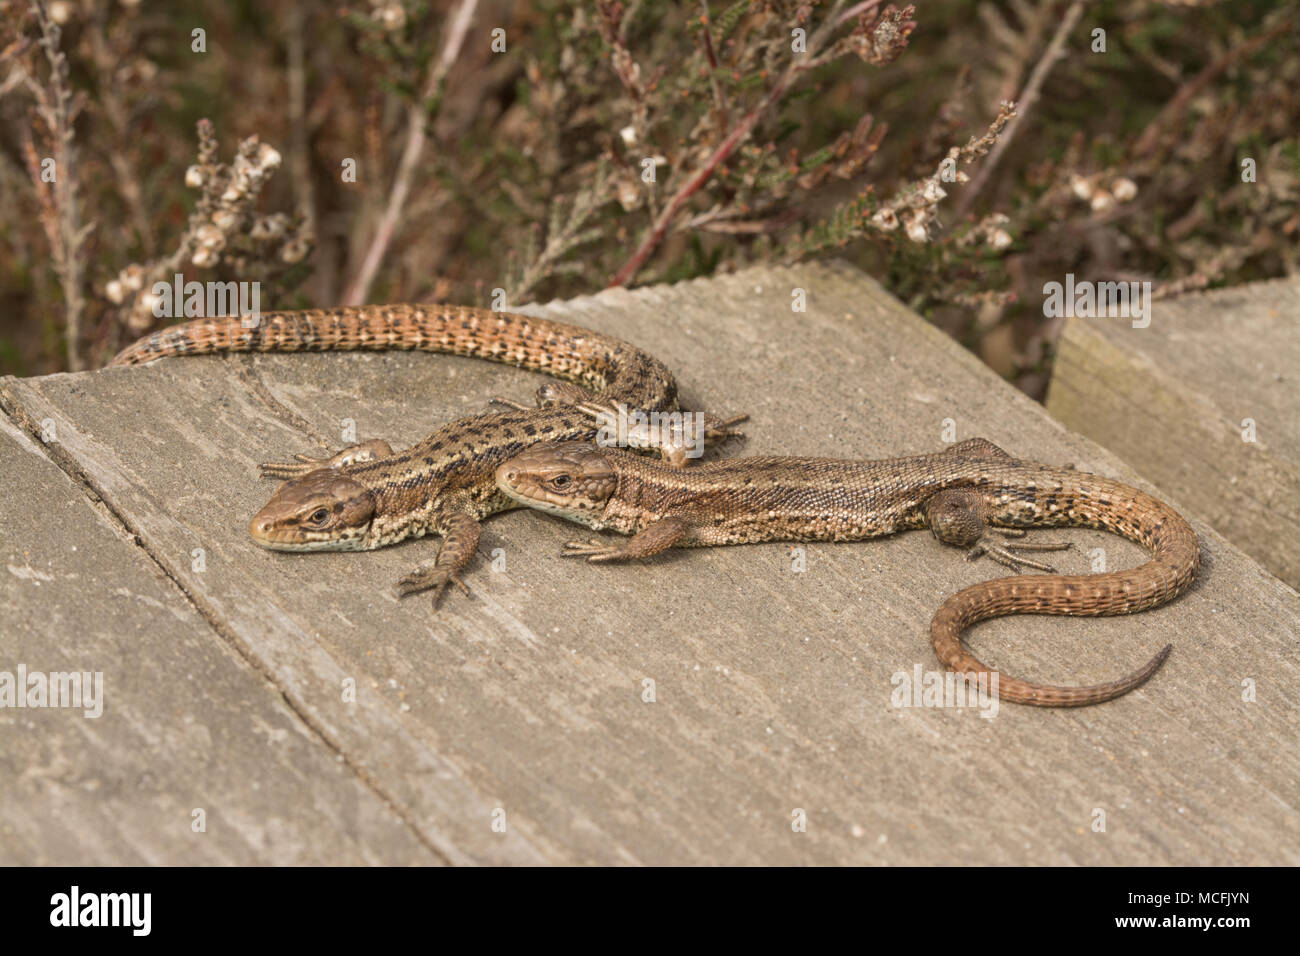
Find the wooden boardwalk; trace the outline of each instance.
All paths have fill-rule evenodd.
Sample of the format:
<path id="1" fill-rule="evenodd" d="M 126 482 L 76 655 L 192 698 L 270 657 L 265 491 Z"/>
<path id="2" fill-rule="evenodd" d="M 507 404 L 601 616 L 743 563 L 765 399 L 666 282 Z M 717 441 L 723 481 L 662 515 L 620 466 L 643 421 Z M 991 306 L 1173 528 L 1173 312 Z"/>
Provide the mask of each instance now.
<path id="1" fill-rule="evenodd" d="M 1154 305 L 1150 327 L 1134 329 L 1129 321 L 1102 318 L 1072 319 L 1065 327 L 1047 404 L 1048 411 L 1069 427 L 1102 444 L 1210 521 L 1217 529 L 1291 587 L 1300 586 L 1300 334 L 1300 277 L 1183 296 Z"/>
<path id="2" fill-rule="evenodd" d="M 446 420 L 483 411 L 489 395 L 529 396 L 542 377 L 473 360 L 414 353 L 173 359 L 149 367 L 1 381 L 0 672 L 102 672 L 102 716 L 67 708 L 0 708 L 0 863 L 618 863 L 1115 864 L 1300 863 L 1297 595 L 1187 510 L 1203 541 L 1204 568 L 1193 590 L 1170 606 L 1126 619 L 1002 619 L 977 628 L 970 639 L 982 659 L 1024 679 L 1086 684 L 1126 674 L 1168 641 L 1174 654 L 1148 686 L 1102 707 L 1055 712 L 1005 705 L 992 720 L 972 709 L 894 708 L 892 674 L 938 668 L 928 642 L 928 620 L 943 596 L 1001 570 L 963 557 L 921 533 L 868 543 L 808 546 L 802 573 L 783 544 L 683 552 L 628 567 L 589 567 L 556 556 L 577 528 L 521 511 L 489 519 L 467 597 L 451 591 L 435 616 L 426 597 L 396 599 L 393 582 L 432 557 L 437 544 L 423 540 L 365 554 L 281 555 L 256 548 L 246 526 L 273 486 L 256 478 L 255 463 L 315 449 L 314 433 L 338 442 L 348 420 L 360 436 L 412 443 Z M 1065 428 L 860 273 L 835 265 L 761 270 L 669 287 L 622 291 L 526 310 L 610 332 L 651 350 L 677 372 L 689 407 L 751 414 L 744 453 L 879 457 L 941 448 L 944 439 L 985 436 L 1014 454 L 1107 474 L 1157 492 L 1110 453 Z M 1068 531 L 1077 546 L 1057 566 L 1082 572 L 1100 547 L 1112 569 L 1142 561 L 1139 548 L 1099 532 Z M 807 313 L 792 313 L 792 289 L 807 291 Z"/>

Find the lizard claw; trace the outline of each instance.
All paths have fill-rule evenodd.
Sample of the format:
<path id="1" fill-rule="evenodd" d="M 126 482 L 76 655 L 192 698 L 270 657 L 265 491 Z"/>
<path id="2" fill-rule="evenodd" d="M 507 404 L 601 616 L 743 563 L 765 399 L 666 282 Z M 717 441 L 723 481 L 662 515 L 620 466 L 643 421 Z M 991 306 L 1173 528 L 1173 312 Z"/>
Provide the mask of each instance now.
<path id="1" fill-rule="evenodd" d="M 568 557 L 586 557 L 589 562 L 596 562 L 608 560 L 621 553 L 621 548 L 610 546 L 599 539 L 593 539 L 585 541 L 571 541 L 566 543 L 561 552 L 561 556 Z"/>
<path id="2" fill-rule="evenodd" d="M 285 480 L 301 477 L 313 471 L 327 467 L 331 456 L 316 458 L 301 454 L 297 454 L 293 463 L 280 462 L 263 462 L 258 465 L 260 477 Z"/>
<path id="3" fill-rule="evenodd" d="M 459 574 L 453 571 L 432 567 L 424 569 L 418 569 L 399 581 L 395 588 L 400 598 L 426 590 L 432 590 L 432 603 L 435 610 L 448 585 L 453 583 L 469 598 L 470 591 Z"/>
<path id="4" fill-rule="evenodd" d="M 708 413 L 702 413 L 705 417 L 705 437 L 714 440 L 726 440 L 732 438 L 745 438 L 745 433 L 738 429 L 731 427 L 749 418 L 748 414 L 741 414 L 726 419 L 722 419 Z"/>
<path id="5" fill-rule="evenodd" d="M 261 463 L 259 467 L 261 476 L 266 478 L 289 479 L 298 478 L 317 470 L 329 468 L 338 468 L 358 462 L 370 461 L 393 455 L 391 447 L 386 441 L 375 439 L 349 446 L 337 452 L 321 457 L 314 457 L 303 454 L 295 454 L 295 463 Z"/>
<path id="6" fill-rule="evenodd" d="M 502 396 L 498 396 L 489 399 L 489 405 L 501 406 L 520 411 L 530 411 L 534 410 L 535 406 L 530 406 Z"/>
<path id="7" fill-rule="evenodd" d="M 1025 543 L 1003 546 L 985 540 L 981 541 L 967 551 L 967 559 L 973 561 L 984 555 L 1018 573 L 1022 573 L 1026 567 L 1049 573 L 1057 573 L 1055 567 L 1029 559 L 1021 555 L 1012 552 L 1024 550 L 1064 550 L 1072 546 L 1068 543 L 1050 544 L 1046 543 L 1038 544 Z"/>

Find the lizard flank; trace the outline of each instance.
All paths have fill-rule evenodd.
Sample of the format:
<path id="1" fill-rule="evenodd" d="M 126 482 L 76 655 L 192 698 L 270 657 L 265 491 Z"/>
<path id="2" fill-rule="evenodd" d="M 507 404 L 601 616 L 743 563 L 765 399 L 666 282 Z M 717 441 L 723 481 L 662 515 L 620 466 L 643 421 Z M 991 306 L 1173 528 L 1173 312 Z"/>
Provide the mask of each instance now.
<path id="1" fill-rule="evenodd" d="M 570 542 L 561 553 L 602 562 L 648 557 L 672 547 L 710 546 L 770 541 L 854 541 L 928 527 L 939 541 L 968 549 L 970 558 L 986 555 L 1018 571 L 1024 566 L 1053 571 L 1017 552 L 1060 550 L 1068 545 L 998 540 L 992 529 L 1016 539 L 1029 527 L 1074 526 L 1108 529 L 1150 549 L 1151 560 L 1133 570 L 1086 575 L 1020 575 L 977 583 L 946 599 L 932 619 L 931 640 L 938 658 L 947 668 L 973 677 L 990 672 L 961 642 L 962 630 L 980 621 L 1016 613 L 1094 616 L 1134 613 L 1171 601 L 1189 586 L 1199 565 L 1199 544 L 1193 529 L 1173 508 L 1136 489 L 1103 477 L 1016 459 L 985 439 L 970 439 L 940 453 L 874 461 L 774 457 L 726 459 L 683 469 L 671 468 L 621 450 L 574 442 L 538 445 L 501 464 L 496 475 L 499 488 L 519 502 L 590 526 L 634 535 L 621 546 L 598 541 Z M 1082 706 L 1116 698 L 1146 681 L 1165 660 L 1168 645 L 1143 667 L 1116 682 L 1086 687 L 1038 685 L 999 676 L 1000 698 L 1043 706 Z"/>

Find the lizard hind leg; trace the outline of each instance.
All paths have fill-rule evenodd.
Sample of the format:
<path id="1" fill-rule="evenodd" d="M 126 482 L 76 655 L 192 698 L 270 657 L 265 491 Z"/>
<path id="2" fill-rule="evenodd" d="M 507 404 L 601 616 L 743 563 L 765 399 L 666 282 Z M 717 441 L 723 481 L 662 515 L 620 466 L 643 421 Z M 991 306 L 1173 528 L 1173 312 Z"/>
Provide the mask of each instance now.
<path id="1" fill-rule="evenodd" d="M 384 440 L 375 439 L 349 446 L 332 455 L 318 458 L 300 454 L 294 456 L 295 462 L 283 463 L 266 462 L 258 464 L 262 478 L 289 479 L 301 477 L 313 471 L 328 468 L 337 468 L 354 463 L 392 456 L 393 452 L 390 445 Z"/>
<path id="2" fill-rule="evenodd" d="M 685 467 L 691 458 L 700 457 L 704 450 L 704 442 L 723 442 L 735 438 L 745 438 L 745 433 L 733 426 L 748 419 L 747 413 L 725 418 L 706 412 L 682 412 L 668 413 L 668 420 L 652 424 L 651 414 L 640 412 L 633 421 L 619 421 L 626 410 L 615 403 L 595 399 L 575 404 L 603 431 L 617 433 L 620 442 L 633 449 L 658 451 L 662 461 L 673 467 Z"/>
<path id="3" fill-rule="evenodd" d="M 1014 543 L 1001 544 L 992 537 L 992 531 L 987 518 L 988 510 L 983 496 L 969 489 L 945 489 L 932 496 L 926 503 L 926 517 L 933 535 L 943 543 L 966 549 L 968 560 L 974 560 L 985 555 L 1016 572 L 1027 567 L 1050 573 L 1056 569 L 1043 563 L 1031 560 L 1015 552 L 1028 551 L 1054 551 L 1070 549 L 1069 542 L 1038 542 L 1018 541 Z M 1005 529 L 1000 532 L 1007 538 L 1021 538 L 1025 532 L 1021 529 Z"/>
<path id="4" fill-rule="evenodd" d="M 658 554 L 676 545 L 688 533 L 690 526 L 686 520 L 675 516 L 667 516 L 648 525 L 622 545 L 607 545 L 599 539 L 591 539 L 587 541 L 570 541 L 564 547 L 560 555 L 567 557 L 585 557 L 590 563 L 605 562 L 615 562 L 648 557 Z"/>

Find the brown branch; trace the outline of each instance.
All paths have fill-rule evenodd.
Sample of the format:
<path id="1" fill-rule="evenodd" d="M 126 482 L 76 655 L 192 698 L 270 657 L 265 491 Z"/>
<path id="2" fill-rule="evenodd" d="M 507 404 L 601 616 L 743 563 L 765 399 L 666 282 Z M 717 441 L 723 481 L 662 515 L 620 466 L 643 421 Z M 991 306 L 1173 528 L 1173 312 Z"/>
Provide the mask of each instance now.
<path id="1" fill-rule="evenodd" d="M 849 20 L 858 17 L 879 5 L 882 0 L 863 0 L 863 2 L 858 3 L 848 9 L 841 12 L 834 16 L 831 24 L 832 28 L 838 27 Z"/>
<path id="2" fill-rule="evenodd" d="M 765 113 L 781 100 L 791 85 L 800 74 L 819 65 L 814 49 L 822 46 L 819 41 L 829 37 L 845 18 L 832 15 L 811 43 L 808 52 L 790 64 L 760 103 L 747 113 L 705 161 L 699 170 L 682 185 L 657 216 L 638 247 L 617 271 L 609 283 L 609 287 L 624 285 L 632 279 L 667 235 L 677 214 L 693 195 L 705 185 L 717 170 L 749 135 Z M 872 6 L 878 0 L 871 0 L 862 7 Z"/>
<path id="3" fill-rule="evenodd" d="M 1179 119 L 1199 93 L 1220 75 L 1240 60 L 1251 55 L 1275 37 L 1292 26 L 1290 14 L 1282 17 L 1268 30 L 1240 44 L 1206 67 L 1194 78 L 1182 86 L 1145 130 L 1134 147 L 1134 156 L 1143 156 L 1154 150 L 1162 133 L 1171 125 Z"/>
<path id="4" fill-rule="evenodd" d="M 685 204 L 712 176 L 716 170 L 747 137 L 767 109 L 780 99 L 799 69 L 792 65 L 762 101 L 744 117 L 706 161 L 699 171 L 682 186 L 660 213 L 638 248 L 617 272 L 609 283 L 610 287 L 625 285 L 636 273 L 662 241 L 666 235 L 676 214 Z"/>
<path id="5" fill-rule="evenodd" d="M 135 142 L 131 111 L 119 94 L 113 72 L 120 64 L 120 51 L 116 54 L 109 50 L 107 42 L 108 25 L 102 9 L 96 11 L 95 20 L 89 32 L 93 64 L 98 73 L 97 81 L 99 86 L 98 103 L 116 138 L 115 147 L 103 151 L 114 171 L 117 186 L 127 207 L 134 227 L 139 235 L 145 257 L 154 255 L 155 240 L 152 222 L 145 205 L 138 171 L 131 159 L 131 151 L 128 147 Z"/>
<path id="6" fill-rule="evenodd" d="M 1033 69 L 1020 98 L 1016 101 L 1017 115 L 1002 135 L 970 184 L 962 193 L 953 217 L 955 222 L 962 220 L 990 178 L 1002 156 L 1040 97 L 1042 85 L 1063 53 L 1064 43 L 1080 18 L 1086 4 L 1084 0 L 1075 0 L 1066 12 L 1058 28 L 1043 55 Z"/>
<path id="7" fill-rule="evenodd" d="M 461 4 L 450 14 L 448 35 L 440 56 L 432 63 L 422 94 L 409 108 L 406 141 L 385 209 L 357 275 L 344 294 L 343 305 L 358 305 L 364 302 L 406 206 L 414 173 L 424 149 L 428 121 L 427 105 L 439 91 L 451 66 L 458 57 L 479 0 L 461 0 Z"/>
<path id="8" fill-rule="evenodd" d="M 53 21 L 43 0 L 32 0 L 31 8 L 41 31 L 40 43 L 50 67 L 49 94 L 29 75 L 24 80 L 37 102 L 37 111 L 52 143 L 55 174 L 53 189 L 47 190 L 40 174 L 39 163 L 32 171 L 35 188 L 40 196 L 49 196 L 55 221 L 46 221 L 45 226 L 51 243 L 52 259 L 64 294 L 66 352 L 69 371 L 79 371 L 85 368 L 81 347 L 81 321 L 85 303 L 83 292 L 84 264 L 81 258 L 82 245 L 93 226 L 81 224 L 77 198 L 73 125 L 78 107 L 68 86 L 69 70 L 67 58 L 59 48 L 61 30 Z M 29 161 L 35 158 L 33 148 Z"/>
<path id="9" fill-rule="evenodd" d="M 748 112 L 676 192 L 661 211 L 656 215 L 637 248 L 616 272 L 609 284 L 610 288 L 630 282 L 672 229 L 674 219 L 689 200 L 706 184 L 716 171 L 749 136 L 766 113 L 779 103 L 799 75 L 820 66 L 843 51 L 842 45 L 828 42 L 839 27 L 857 16 L 860 21 L 854 35 L 863 30 L 866 37 L 872 27 L 865 15 L 879 4 L 882 0 L 864 0 L 844 10 L 844 0 L 837 0 L 821 26 L 809 40 L 806 52 L 790 63 L 773 86 L 756 106 Z"/>
<path id="10" fill-rule="evenodd" d="M 711 20 L 707 0 L 701 0 L 702 15 L 701 22 L 702 47 L 709 66 L 711 91 L 719 117 L 725 117 L 727 113 L 725 98 L 717 76 L 717 71 L 719 66 L 711 36 Z"/>

